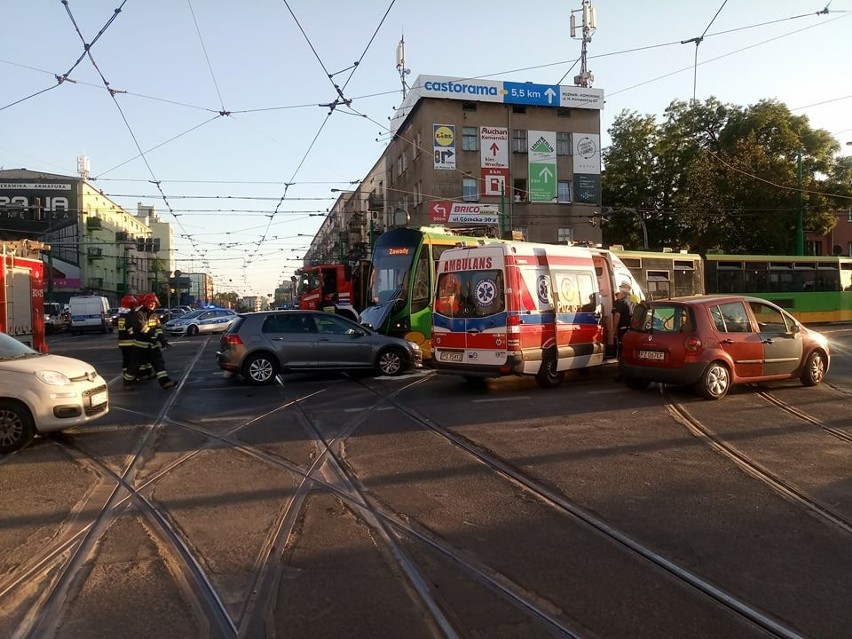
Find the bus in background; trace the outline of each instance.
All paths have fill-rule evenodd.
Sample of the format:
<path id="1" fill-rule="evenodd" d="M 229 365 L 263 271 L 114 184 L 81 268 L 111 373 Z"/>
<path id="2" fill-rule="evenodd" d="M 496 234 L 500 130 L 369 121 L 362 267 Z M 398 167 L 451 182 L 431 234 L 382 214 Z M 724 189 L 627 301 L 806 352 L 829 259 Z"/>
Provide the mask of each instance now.
<path id="1" fill-rule="evenodd" d="M 705 287 L 707 293 L 733 293 L 766 299 L 782 307 L 803 323 L 852 322 L 852 257 L 832 256 L 727 255 L 723 254 L 708 254 L 705 258 Z"/>
<path id="2" fill-rule="evenodd" d="M 649 300 L 682 296 L 700 295 L 705 293 L 704 270 L 702 257 L 698 254 L 679 251 L 664 250 L 660 252 L 652 251 L 626 250 L 621 245 L 613 245 L 608 249 L 620 258 L 638 281 Z"/>
<path id="3" fill-rule="evenodd" d="M 447 228 L 435 226 L 416 228 L 395 228 L 382 233 L 374 244 L 367 303 L 361 314 L 361 322 L 384 334 L 408 339 L 420 344 L 424 359 L 431 359 L 431 317 L 437 262 L 444 251 L 462 243 L 494 240 L 470 235 L 460 235 Z"/>

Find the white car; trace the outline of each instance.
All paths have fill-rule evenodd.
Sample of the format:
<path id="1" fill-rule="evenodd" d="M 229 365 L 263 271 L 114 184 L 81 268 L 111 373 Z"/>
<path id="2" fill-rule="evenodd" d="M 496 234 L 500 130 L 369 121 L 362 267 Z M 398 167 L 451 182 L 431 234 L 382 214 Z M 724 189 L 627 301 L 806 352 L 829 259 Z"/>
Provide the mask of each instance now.
<path id="1" fill-rule="evenodd" d="M 109 397 L 107 384 L 91 364 L 77 359 L 37 352 L 9 335 L 0 332 L 0 454 L 12 452 L 28 444 L 36 433 L 54 432 L 94 421 L 106 415 L 109 410 Z"/>
<path id="2" fill-rule="evenodd" d="M 237 318 L 236 312 L 229 309 L 198 309 L 185 314 L 175 319 L 168 321 L 164 326 L 164 330 L 171 335 L 183 335 L 192 336 L 202 333 L 224 332 Z"/>

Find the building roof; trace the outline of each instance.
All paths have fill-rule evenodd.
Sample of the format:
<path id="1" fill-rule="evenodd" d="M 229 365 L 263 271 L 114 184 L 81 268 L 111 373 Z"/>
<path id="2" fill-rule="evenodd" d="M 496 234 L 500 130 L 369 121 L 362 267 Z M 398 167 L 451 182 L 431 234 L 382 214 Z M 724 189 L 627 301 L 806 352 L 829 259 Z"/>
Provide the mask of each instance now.
<path id="1" fill-rule="evenodd" d="M 81 179 L 78 175 L 71 176 L 49 173 L 41 171 L 34 171 L 23 168 L 18 169 L 0 169 L 0 179 L 19 180 L 27 179 L 28 180 L 79 180 Z"/>

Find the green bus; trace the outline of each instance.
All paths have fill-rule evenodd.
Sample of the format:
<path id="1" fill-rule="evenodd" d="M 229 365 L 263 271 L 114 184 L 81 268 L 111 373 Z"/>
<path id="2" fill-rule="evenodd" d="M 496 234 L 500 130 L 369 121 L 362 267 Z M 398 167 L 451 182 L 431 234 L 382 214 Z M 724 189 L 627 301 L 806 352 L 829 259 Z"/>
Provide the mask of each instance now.
<path id="1" fill-rule="evenodd" d="M 409 339 L 421 345 L 424 359 L 431 359 L 431 317 L 434 288 L 436 279 L 435 271 L 439 258 L 444 251 L 462 243 L 466 244 L 492 240 L 485 237 L 457 234 L 443 227 L 405 228 L 390 229 L 380 235 L 375 242 L 369 279 L 367 306 L 361 312 L 360 321 L 387 335 Z"/>
<path id="2" fill-rule="evenodd" d="M 707 293 L 733 293 L 757 297 L 768 300 L 785 309 L 803 323 L 852 322 L 852 257 L 834 256 L 727 255 L 723 254 L 708 254 L 705 258 L 705 288 Z"/>

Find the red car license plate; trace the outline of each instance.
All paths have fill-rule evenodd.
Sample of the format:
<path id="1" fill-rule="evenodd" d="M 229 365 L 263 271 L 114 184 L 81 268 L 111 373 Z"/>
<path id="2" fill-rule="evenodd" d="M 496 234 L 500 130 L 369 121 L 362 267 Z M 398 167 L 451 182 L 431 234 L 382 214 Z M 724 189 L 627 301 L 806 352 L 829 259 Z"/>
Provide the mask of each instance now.
<path id="1" fill-rule="evenodd" d="M 644 359 L 651 360 L 660 361 L 664 360 L 664 355 L 665 355 L 663 351 L 651 351 L 639 350 L 638 355 L 639 359 Z"/>

